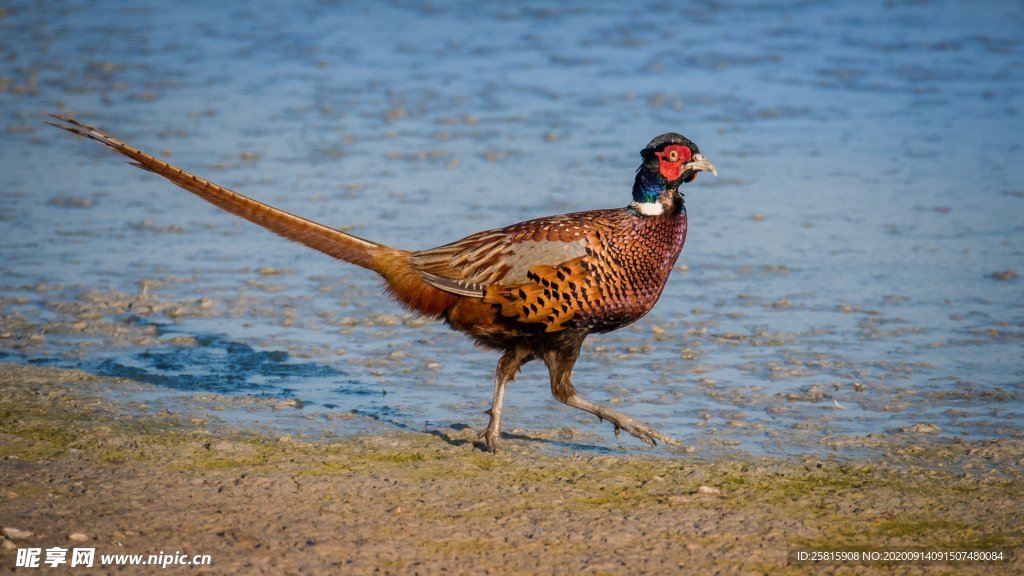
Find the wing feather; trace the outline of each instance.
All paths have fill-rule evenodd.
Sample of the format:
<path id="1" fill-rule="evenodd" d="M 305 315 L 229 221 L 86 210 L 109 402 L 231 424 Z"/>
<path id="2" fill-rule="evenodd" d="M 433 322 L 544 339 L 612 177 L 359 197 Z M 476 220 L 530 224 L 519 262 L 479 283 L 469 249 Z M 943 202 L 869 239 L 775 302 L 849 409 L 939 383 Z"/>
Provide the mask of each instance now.
<path id="1" fill-rule="evenodd" d="M 599 295 L 599 289 L 591 273 L 592 250 L 600 243 L 600 234 L 610 226 L 608 220 L 615 211 L 590 211 L 528 221 L 505 228 L 481 232 L 444 246 L 411 253 L 412 265 L 428 284 L 457 295 L 482 298 L 486 302 L 499 306 L 502 315 L 525 323 L 541 323 L 549 331 L 559 331 L 580 312 L 589 309 L 592 299 Z"/>

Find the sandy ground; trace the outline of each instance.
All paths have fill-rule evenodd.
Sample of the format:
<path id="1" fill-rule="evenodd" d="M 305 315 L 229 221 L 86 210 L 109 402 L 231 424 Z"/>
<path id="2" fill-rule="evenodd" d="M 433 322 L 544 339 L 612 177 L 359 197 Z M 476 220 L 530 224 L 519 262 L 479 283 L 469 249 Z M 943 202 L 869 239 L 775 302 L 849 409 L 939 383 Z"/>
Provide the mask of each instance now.
<path id="1" fill-rule="evenodd" d="M 750 457 L 688 458 L 551 455 L 535 438 L 509 437 L 502 455 L 482 453 L 470 429 L 362 436 L 348 439 L 309 441 L 258 432 L 212 419 L 114 399 L 118 391 L 143 392 L 148 385 L 59 369 L 0 364 L 0 517 L 5 533 L 0 559 L 4 571 L 14 570 L 17 547 L 94 546 L 98 554 L 210 554 L 212 566 L 177 568 L 200 573 L 632 573 L 805 573 L 809 568 L 787 564 L 787 551 L 797 547 L 908 547 L 1018 550 L 1024 542 L 1022 514 L 1024 445 L 1016 441 L 905 443 L 884 447 L 880 458 L 846 460 Z M 910 573 L 957 573 L 984 568 L 962 565 L 900 567 Z M 892 567 L 817 567 L 815 573 L 886 571 Z M 994 573 L 1024 572 L 1019 551 L 1011 562 L 988 568 Z M 95 572 L 160 571 L 156 568 L 105 566 Z M 224 396 L 225 406 L 244 400 Z"/>

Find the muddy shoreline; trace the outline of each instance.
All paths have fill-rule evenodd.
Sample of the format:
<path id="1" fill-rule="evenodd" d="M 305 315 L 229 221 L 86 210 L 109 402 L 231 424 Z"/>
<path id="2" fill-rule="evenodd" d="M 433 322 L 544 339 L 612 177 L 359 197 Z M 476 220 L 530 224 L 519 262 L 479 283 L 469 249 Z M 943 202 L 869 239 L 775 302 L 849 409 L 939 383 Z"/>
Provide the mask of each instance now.
<path id="1" fill-rule="evenodd" d="M 965 442 L 894 437 L 877 458 L 667 457 L 545 454 L 542 439 L 509 437 L 504 454 L 488 455 L 473 444 L 474 429 L 438 429 L 420 433 L 364 434 L 353 438 L 312 440 L 256 430 L 190 411 L 185 403 L 176 411 L 131 400 L 150 385 L 62 369 L 0 363 L 0 477 L 3 526 L 32 533 L 30 537 L 6 538 L 0 556 L 4 571 L 13 570 L 17 547 L 89 546 L 101 553 L 155 553 L 159 551 L 210 554 L 213 566 L 188 568 L 199 573 L 443 573 L 542 573 L 803 572 L 805 567 L 786 565 L 790 547 L 926 547 L 1019 549 L 1024 543 L 1019 504 L 1024 498 L 1024 444 L 1017 440 Z M 227 408 L 244 402 L 248 410 L 275 410 L 274 401 L 223 396 L 216 401 Z M 908 566 L 908 573 L 934 573 L 936 567 Z M 1024 569 L 1019 555 L 1000 572 Z M 67 540 L 75 532 L 86 537 L 81 545 Z"/>

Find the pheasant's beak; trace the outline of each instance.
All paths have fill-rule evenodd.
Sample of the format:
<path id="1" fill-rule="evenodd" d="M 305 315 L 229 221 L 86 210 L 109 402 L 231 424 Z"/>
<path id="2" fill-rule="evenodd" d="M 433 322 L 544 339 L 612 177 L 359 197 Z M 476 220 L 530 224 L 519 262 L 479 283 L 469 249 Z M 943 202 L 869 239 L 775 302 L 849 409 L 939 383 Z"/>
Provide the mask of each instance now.
<path id="1" fill-rule="evenodd" d="M 691 172 L 706 171 L 710 172 L 717 177 L 717 171 L 714 165 L 700 154 L 696 154 L 689 163 L 683 164 L 684 172 Z"/>

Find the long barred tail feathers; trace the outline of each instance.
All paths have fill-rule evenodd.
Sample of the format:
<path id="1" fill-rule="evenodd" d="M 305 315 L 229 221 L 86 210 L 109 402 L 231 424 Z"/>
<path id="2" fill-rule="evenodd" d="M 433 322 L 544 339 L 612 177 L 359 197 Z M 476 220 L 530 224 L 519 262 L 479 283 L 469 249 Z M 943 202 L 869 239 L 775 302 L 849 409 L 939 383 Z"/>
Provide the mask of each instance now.
<path id="1" fill-rule="evenodd" d="M 158 174 L 180 187 L 231 213 L 257 224 L 283 237 L 306 245 L 336 258 L 367 268 L 378 271 L 374 259 L 376 254 L 395 250 L 384 245 L 363 239 L 267 205 L 197 176 L 129 145 L 91 126 L 82 123 L 68 116 L 50 115 L 59 122 L 46 122 L 53 126 L 100 143 L 131 159 L 134 166 Z"/>

